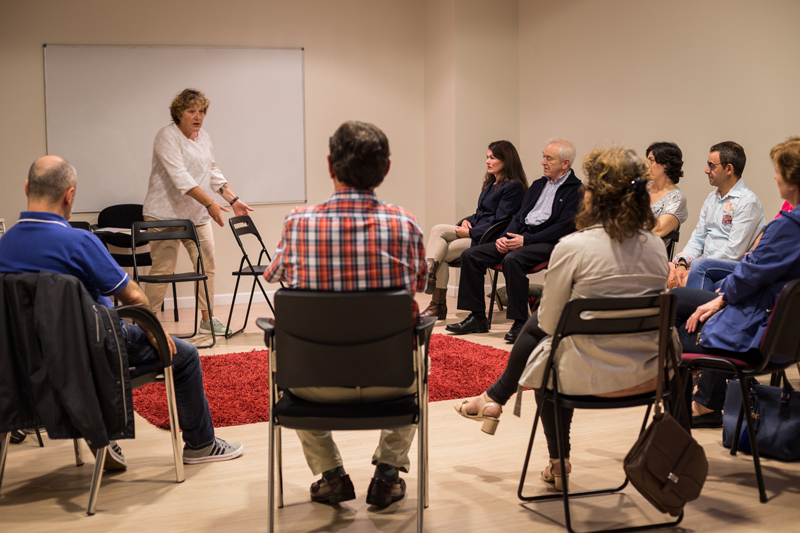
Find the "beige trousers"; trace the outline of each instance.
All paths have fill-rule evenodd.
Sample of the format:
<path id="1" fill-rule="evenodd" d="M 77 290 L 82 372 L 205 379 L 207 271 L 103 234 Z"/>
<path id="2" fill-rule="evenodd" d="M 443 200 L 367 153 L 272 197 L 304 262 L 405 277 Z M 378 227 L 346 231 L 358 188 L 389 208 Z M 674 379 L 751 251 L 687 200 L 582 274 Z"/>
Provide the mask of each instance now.
<path id="1" fill-rule="evenodd" d="M 416 390 L 416 384 L 406 389 L 386 387 L 356 387 L 352 388 L 326 387 L 300 388 L 290 389 L 293 394 L 309 401 L 327 403 L 363 403 L 386 400 L 414 394 Z M 316 475 L 343 465 L 340 453 L 333 439 L 330 431 L 296 430 L 302 445 L 307 462 L 312 471 Z M 408 454 L 415 434 L 416 426 L 412 425 L 397 429 L 381 430 L 380 441 L 373 455 L 372 464 L 381 463 L 391 465 L 407 473 L 410 465 Z"/>
<path id="2" fill-rule="evenodd" d="M 174 273 L 178 255 L 179 245 L 178 240 L 150 241 L 150 252 L 153 264 L 150 270 L 149 275 L 166 275 Z M 208 295 L 213 305 L 214 298 L 215 248 L 211 223 L 195 226 L 198 237 L 203 258 L 203 263 L 207 277 Z M 169 284 L 146 284 L 145 293 L 149 301 L 153 313 L 159 313 Z M 193 267 L 197 264 L 198 253 L 194 244 L 191 240 L 185 239 L 181 241 L 189 254 Z M 213 307 L 209 309 L 202 283 L 200 283 L 198 290 L 201 310 L 208 310 L 213 317 Z M 168 231 L 172 228 L 153 228 L 148 231 L 157 232 Z M 152 221 L 159 220 L 145 215 L 145 221 Z"/>
<path id="3" fill-rule="evenodd" d="M 446 289 L 449 279 L 449 262 L 459 258 L 463 251 L 467 249 L 471 246 L 471 238 L 460 238 L 455 231 L 456 225 L 440 224 L 432 228 L 426 250 L 427 257 L 441 263 L 436 273 L 436 288 L 441 289 Z"/>

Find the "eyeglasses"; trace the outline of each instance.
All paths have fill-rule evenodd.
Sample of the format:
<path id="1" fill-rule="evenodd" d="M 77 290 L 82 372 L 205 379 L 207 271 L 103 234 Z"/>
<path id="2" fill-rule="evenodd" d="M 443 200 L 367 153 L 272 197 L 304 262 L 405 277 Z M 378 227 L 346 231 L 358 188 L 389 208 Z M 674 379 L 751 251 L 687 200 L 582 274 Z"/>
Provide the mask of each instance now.
<path id="1" fill-rule="evenodd" d="M 707 167 L 708 167 L 710 171 L 714 171 L 714 169 L 718 166 L 723 167 L 727 166 L 721 163 L 717 163 L 707 162 Z"/>

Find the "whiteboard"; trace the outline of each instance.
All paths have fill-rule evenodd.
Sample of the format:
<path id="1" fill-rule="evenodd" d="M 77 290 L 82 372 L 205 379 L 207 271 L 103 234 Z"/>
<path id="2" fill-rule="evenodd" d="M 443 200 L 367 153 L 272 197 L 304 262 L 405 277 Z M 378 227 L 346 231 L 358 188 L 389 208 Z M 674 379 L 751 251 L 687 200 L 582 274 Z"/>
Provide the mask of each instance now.
<path id="1" fill-rule="evenodd" d="M 248 204 L 306 202 L 305 159 L 303 49 L 59 45 L 45 44 L 44 49 L 47 153 L 64 157 L 75 166 L 79 179 L 74 212 L 93 212 L 119 203 L 143 203 L 151 174 L 153 141 L 157 132 L 172 121 L 168 108 L 176 94 L 186 88 L 202 90 L 211 102 L 203 127 L 211 138 L 216 163 L 234 191 Z"/>

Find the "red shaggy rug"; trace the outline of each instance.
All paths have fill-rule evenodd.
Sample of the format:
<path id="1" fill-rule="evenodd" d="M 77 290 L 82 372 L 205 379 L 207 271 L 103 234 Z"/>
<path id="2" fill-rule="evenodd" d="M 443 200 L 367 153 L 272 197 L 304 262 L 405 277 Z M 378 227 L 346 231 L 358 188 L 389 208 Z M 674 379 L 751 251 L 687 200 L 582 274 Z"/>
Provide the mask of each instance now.
<path id="1" fill-rule="evenodd" d="M 267 350 L 201 357 L 206 392 L 213 421 L 215 427 L 233 426 L 268 421 L 268 359 Z M 502 372 L 508 359 L 508 351 L 488 347 L 446 335 L 433 334 L 430 344 L 431 372 L 429 390 L 429 397 L 431 402 L 476 396 L 488 388 Z M 162 429 L 168 429 L 168 417 L 163 384 L 151 384 L 133 391 L 134 406 L 137 412 L 151 423 Z"/>

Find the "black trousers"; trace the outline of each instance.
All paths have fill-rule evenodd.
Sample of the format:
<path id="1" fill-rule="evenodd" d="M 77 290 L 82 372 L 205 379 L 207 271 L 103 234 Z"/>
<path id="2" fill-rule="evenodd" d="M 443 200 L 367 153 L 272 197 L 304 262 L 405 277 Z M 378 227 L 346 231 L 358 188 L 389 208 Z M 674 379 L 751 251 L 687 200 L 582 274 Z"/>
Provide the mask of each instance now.
<path id="1" fill-rule="evenodd" d="M 535 266 L 548 260 L 555 245 L 546 243 L 528 245 L 504 254 L 497 251 L 495 242 L 474 246 L 464 251 L 461 256 L 461 271 L 459 285 L 458 308 L 474 312 L 486 312 L 486 299 L 484 293 L 484 280 L 487 269 L 499 263 L 502 264 L 508 295 L 507 318 L 515 320 L 524 320 L 528 318 L 527 298 L 529 283 L 527 276 L 528 271 Z"/>
<path id="2" fill-rule="evenodd" d="M 720 349 L 703 347 L 698 343 L 699 331 L 689 334 L 686 330 L 685 323 L 698 307 L 714 299 L 718 296 L 715 292 L 683 287 L 672 289 L 677 298 L 676 324 L 684 353 L 695 353 L 733 357 L 757 365 L 763 358 L 758 350 L 753 350 L 743 353 Z M 723 372 L 705 370 L 702 374 L 698 384 L 698 389 L 692 400 L 712 410 L 719 410 L 723 409 L 727 388 L 727 380 L 731 375 Z"/>
<path id="3" fill-rule="evenodd" d="M 506 368 L 503 373 L 498 379 L 487 391 L 489 398 L 503 406 L 517 390 L 518 383 L 530 355 L 534 349 L 547 334 L 539 328 L 538 311 L 530 317 L 525 324 L 510 353 Z M 541 422 L 547 442 L 550 458 L 558 458 L 555 411 L 553 403 L 546 400 L 540 411 Z M 570 454 L 570 443 L 569 438 L 573 409 L 561 408 L 562 428 L 566 437 L 566 452 Z M 541 396 L 536 393 L 537 403 L 544 401 Z"/>

